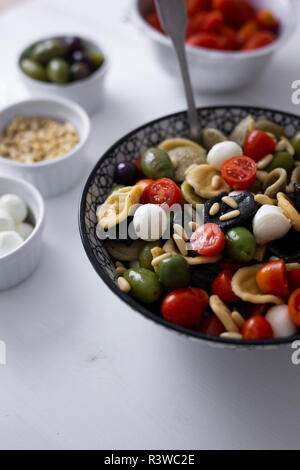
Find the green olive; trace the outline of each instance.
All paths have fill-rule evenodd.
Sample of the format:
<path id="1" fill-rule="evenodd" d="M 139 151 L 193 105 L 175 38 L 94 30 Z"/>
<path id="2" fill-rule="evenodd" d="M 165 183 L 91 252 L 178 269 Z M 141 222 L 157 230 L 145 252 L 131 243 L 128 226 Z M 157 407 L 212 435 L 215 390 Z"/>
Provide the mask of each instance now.
<path id="1" fill-rule="evenodd" d="M 157 179 L 166 178 L 174 179 L 174 170 L 173 165 L 170 158 L 168 154 L 162 150 L 157 148 L 149 148 L 144 154 L 141 161 L 142 170 L 145 175 L 150 179 L 157 180 Z"/>
<path id="2" fill-rule="evenodd" d="M 46 70 L 43 66 L 31 59 L 23 59 L 20 64 L 21 68 L 25 74 L 33 79 L 41 81 L 47 81 L 47 75 Z"/>
<path id="3" fill-rule="evenodd" d="M 281 168 L 285 169 L 287 172 L 291 171 L 294 165 L 294 159 L 292 155 L 287 152 L 279 152 L 275 154 L 273 159 L 271 163 L 269 164 L 265 170 L 265 171 L 270 172 L 274 170 L 274 169 Z"/>
<path id="4" fill-rule="evenodd" d="M 112 194 L 120 189 L 124 188 L 126 186 L 122 185 L 116 185 L 113 187 L 112 188 L 107 195 L 107 198 L 112 195 Z"/>
<path id="5" fill-rule="evenodd" d="M 253 235 L 247 228 L 243 227 L 238 227 L 231 229 L 225 234 L 226 240 L 226 252 L 229 257 L 237 261 L 244 262 L 248 262 L 252 260 L 255 254 L 256 250 L 256 243 Z"/>
<path id="6" fill-rule="evenodd" d="M 295 158 L 296 160 L 300 160 L 300 132 L 298 132 L 294 137 L 292 141 L 292 144 L 295 150 Z"/>
<path id="7" fill-rule="evenodd" d="M 188 286 L 190 282 L 190 268 L 186 260 L 182 256 L 178 255 L 174 255 L 170 257 L 163 260 L 159 263 L 158 270 L 158 274 L 160 282 L 169 290 L 175 290 L 180 288 L 184 288 Z"/>
<path id="8" fill-rule="evenodd" d="M 51 59 L 64 57 L 66 54 L 66 49 L 61 41 L 54 39 L 51 39 L 37 43 L 31 52 L 31 58 L 36 61 L 42 64 L 47 64 Z"/>
<path id="9" fill-rule="evenodd" d="M 205 204 L 206 200 L 202 198 L 196 194 L 193 188 L 189 183 L 185 181 L 182 185 L 181 188 L 182 194 L 184 199 L 187 203 L 192 205 L 195 209 L 199 204 Z"/>
<path id="10" fill-rule="evenodd" d="M 98 51 L 89 51 L 87 54 L 90 59 L 92 63 L 97 69 L 100 68 L 103 63 L 105 59 L 102 53 Z"/>
<path id="11" fill-rule="evenodd" d="M 285 136 L 284 130 L 282 127 L 275 123 L 271 121 L 265 120 L 259 120 L 258 122 L 257 120 L 255 127 L 259 130 L 269 133 L 273 134 L 276 138 L 279 141 L 282 136 Z"/>
<path id="12" fill-rule="evenodd" d="M 163 242 L 164 241 L 160 240 L 155 242 L 150 242 L 145 245 L 140 253 L 139 258 L 140 266 L 143 268 L 150 269 L 148 270 L 153 270 L 152 264 L 153 258 L 151 251 L 153 248 L 157 247 L 161 247 L 163 246 Z"/>
<path id="13" fill-rule="evenodd" d="M 63 59 L 52 59 L 49 63 L 47 69 L 47 74 L 50 81 L 55 83 L 64 84 L 69 82 L 70 78 L 70 67 L 68 63 Z"/>
<path id="14" fill-rule="evenodd" d="M 127 280 L 131 287 L 132 291 L 131 291 L 134 298 L 139 301 L 146 304 L 150 304 L 158 301 L 162 294 L 162 288 L 157 276 L 154 272 L 144 268 L 137 268 L 133 269 L 130 269 L 125 272 L 123 276 Z"/>

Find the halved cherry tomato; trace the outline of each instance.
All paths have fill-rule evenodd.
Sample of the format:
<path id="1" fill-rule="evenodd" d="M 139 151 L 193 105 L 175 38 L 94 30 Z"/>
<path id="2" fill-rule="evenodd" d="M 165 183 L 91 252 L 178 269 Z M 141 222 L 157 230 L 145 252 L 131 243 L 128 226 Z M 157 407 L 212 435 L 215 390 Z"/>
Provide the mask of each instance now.
<path id="1" fill-rule="evenodd" d="M 257 32 L 248 40 L 243 49 L 245 51 L 249 51 L 268 46 L 269 45 L 273 43 L 276 39 L 276 37 L 272 32 L 263 30 L 265 31 L 259 31 Z"/>
<path id="2" fill-rule="evenodd" d="M 278 31 L 279 23 L 278 21 L 275 17 L 271 11 L 266 9 L 258 12 L 256 16 L 257 23 L 258 23 L 261 29 L 270 30 L 274 32 Z"/>
<path id="3" fill-rule="evenodd" d="M 256 280 L 259 287 L 264 294 L 279 295 L 285 296 L 289 294 L 289 288 L 287 275 L 284 260 L 280 259 L 266 264 L 260 268 L 256 275 Z"/>
<path id="4" fill-rule="evenodd" d="M 225 50 L 237 50 L 238 48 L 238 43 L 236 39 L 236 36 L 235 31 L 232 27 L 228 26 L 223 26 L 220 32 L 219 38 L 220 44 L 220 49 Z"/>
<path id="5" fill-rule="evenodd" d="M 230 303 L 239 301 L 239 299 L 234 293 L 231 286 L 231 282 L 233 277 L 233 272 L 232 272 L 228 270 L 220 273 L 214 281 L 212 285 L 212 293 L 220 297 L 223 302 L 227 302 Z"/>
<path id="6" fill-rule="evenodd" d="M 162 33 L 164 33 L 164 32 L 160 23 L 160 21 L 158 15 L 156 11 L 149 13 L 145 18 L 149 25 L 151 26 L 157 30 Z"/>
<path id="7" fill-rule="evenodd" d="M 163 300 L 161 310 L 162 308 L 162 314 L 164 318 L 171 322 L 184 327 L 194 327 L 198 325 L 202 319 L 202 315 L 207 306 L 208 306 L 209 298 L 207 293 L 201 289 L 189 287 L 185 289 L 180 289 L 172 292 Z"/>
<path id="8" fill-rule="evenodd" d="M 222 170 L 222 174 L 223 178 L 229 186 L 235 190 L 246 190 L 251 188 L 255 181 L 257 172 L 257 167 L 256 162 L 252 159 L 248 157 L 244 156 L 234 157 L 230 159 L 223 164 Z"/>
<path id="9" fill-rule="evenodd" d="M 288 280 L 292 288 L 295 289 L 300 288 L 300 269 L 297 269 L 293 271 L 287 273 L 288 276 Z"/>
<path id="10" fill-rule="evenodd" d="M 244 0 L 213 0 L 213 8 L 221 11 L 224 16 L 226 23 L 233 26 L 237 28 L 253 17 L 255 15 L 255 11 L 253 7 L 249 3 Z"/>
<path id="11" fill-rule="evenodd" d="M 186 40 L 186 44 L 187 44 L 194 47 L 201 47 L 211 49 L 220 49 L 220 45 L 221 46 L 219 37 L 216 34 L 212 33 L 208 33 L 202 32 L 191 36 Z"/>
<path id="12" fill-rule="evenodd" d="M 147 203 L 158 204 L 167 209 L 172 206 L 181 202 L 182 195 L 181 191 L 174 181 L 168 178 L 163 178 L 156 181 L 144 191 L 145 193 L 145 198 Z"/>
<path id="13" fill-rule="evenodd" d="M 201 325 L 199 331 L 202 333 L 213 336 L 219 336 L 223 333 L 225 332 L 225 328 L 223 324 L 221 322 L 216 315 L 212 315 L 204 320 L 204 321 Z"/>
<path id="14" fill-rule="evenodd" d="M 212 4 L 212 0 L 186 0 L 186 3 L 188 15 L 194 15 L 199 12 L 204 11 L 209 11 L 211 8 Z"/>
<path id="15" fill-rule="evenodd" d="M 264 157 L 269 154 L 273 154 L 276 148 L 276 144 L 274 140 L 266 133 L 260 130 L 253 130 L 247 135 L 244 146 L 244 151 L 247 156 L 251 158 L 257 162 Z"/>
<path id="16" fill-rule="evenodd" d="M 257 31 L 258 30 L 258 26 L 255 20 L 249 20 L 238 30 L 236 38 L 238 42 L 238 43 L 241 47 L 245 45 L 253 36 Z"/>
<path id="17" fill-rule="evenodd" d="M 188 25 L 186 35 L 187 38 L 193 35 L 200 33 L 202 29 L 203 24 L 209 13 L 204 11 L 200 12 L 193 16 L 188 19 Z"/>
<path id="18" fill-rule="evenodd" d="M 143 188 L 144 191 L 143 192 L 139 202 L 141 203 L 139 204 L 145 204 L 147 203 L 145 191 L 148 188 L 154 183 L 154 181 L 150 179 L 144 179 L 139 181 L 138 181 L 135 186 L 139 186 Z"/>
<path id="19" fill-rule="evenodd" d="M 271 306 L 270 304 L 247 304 L 247 313 L 249 317 L 258 316 L 264 316 L 267 312 Z"/>
<path id="20" fill-rule="evenodd" d="M 224 22 L 222 13 L 219 11 L 213 11 L 207 14 L 207 16 L 203 23 L 202 28 L 203 32 L 216 33 L 220 33 L 221 29 L 223 26 Z"/>
<path id="21" fill-rule="evenodd" d="M 193 250 L 201 255 L 209 257 L 213 257 L 218 255 L 224 250 L 226 242 L 225 235 L 217 224 L 212 223 L 208 223 L 199 227 L 193 234 L 190 240 L 190 243 Z"/>
<path id="22" fill-rule="evenodd" d="M 300 327 L 300 289 L 296 289 L 292 294 L 289 299 L 289 304 L 288 302 L 290 316 L 291 318 L 298 327 Z"/>
<path id="23" fill-rule="evenodd" d="M 249 340 L 264 339 L 273 339 L 274 335 L 272 328 L 270 324 L 264 317 L 260 316 L 255 316 L 246 321 L 243 327 L 242 332 L 243 339 Z"/>

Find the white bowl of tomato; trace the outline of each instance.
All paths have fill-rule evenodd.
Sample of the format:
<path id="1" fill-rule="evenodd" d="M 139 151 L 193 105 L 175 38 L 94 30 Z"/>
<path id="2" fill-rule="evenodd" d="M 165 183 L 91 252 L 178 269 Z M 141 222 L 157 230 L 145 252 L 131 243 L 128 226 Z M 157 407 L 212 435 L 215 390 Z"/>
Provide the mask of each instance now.
<path id="1" fill-rule="evenodd" d="M 295 17 L 290 0 L 223 0 L 187 0 L 188 24 L 186 40 L 186 50 L 193 86 L 196 91 L 209 92 L 224 92 L 244 87 L 257 80 L 275 53 L 291 36 L 295 27 Z M 155 8 L 153 0 L 136 0 L 133 14 L 137 24 L 141 29 L 144 35 L 150 39 L 155 54 L 162 67 L 172 76 L 178 78 L 178 67 L 175 54 L 170 40 L 163 32 Z"/>

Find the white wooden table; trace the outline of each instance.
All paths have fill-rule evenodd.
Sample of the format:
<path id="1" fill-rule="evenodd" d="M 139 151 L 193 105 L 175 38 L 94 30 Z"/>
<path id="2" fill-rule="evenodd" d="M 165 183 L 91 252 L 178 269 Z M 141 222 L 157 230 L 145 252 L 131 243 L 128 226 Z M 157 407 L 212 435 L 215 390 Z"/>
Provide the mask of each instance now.
<path id="1" fill-rule="evenodd" d="M 38 270 L 28 281 L 13 290 L 0 294 L 0 338 L 7 344 L 7 365 L 0 368 L 0 449 L 7 449 L 182 449 L 299 448 L 300 424 L 299 392 L 300 386 L 300 368 L 291 364 L 291 350 L 267 351 L 227 351 L 210 348 L 164 330 L 134 313 L 117 299 L 99 279 L 86 258 L 78 233 L 77 216 L 81 185 L 68 194 L 46 202 L 47 220 L 43 258 Z M 146 121 L 186 107 L 182 90 L 159 69 L 153 60 L 147 44 L 128 20 L 128 0 L 72 0 L 25 0 L 0 16 L 1 104 L 23 97 L 24 93 L 17 80 L 14 60 L 23 43 L 48 34 L 66 32 L 92 35 L 101 41 L 112 57 L 106 96 L 99 114 L 93 118 L 93 132 L 85 178 L 105 149 L 123 134 Z M 242 92 L 224 96 L 197 96 L 197 105 L 216 104 L 251 104 L 274 107 L 299 113 L 300 109 L 291 103 L 291 82 L 299 78 L 299 50 L 300 28 L 297 35 L 278 55 L 263 77 L 250 88 Z"/>

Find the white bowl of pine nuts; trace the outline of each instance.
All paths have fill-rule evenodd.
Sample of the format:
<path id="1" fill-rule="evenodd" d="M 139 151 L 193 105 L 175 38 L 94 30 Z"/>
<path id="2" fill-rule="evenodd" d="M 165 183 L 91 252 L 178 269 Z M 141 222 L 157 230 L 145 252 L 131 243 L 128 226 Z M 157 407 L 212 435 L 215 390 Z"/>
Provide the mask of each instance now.
<path id="1" fill-rule="evenodd" d="M 71 189 L 79 180 L 83 173 L 85 162 L 85 150 L 90 132 L 90 121 L 86 112 L 78 105 L 68 100 L 47 98 L 26 100 L 13 104 L 3 109 L 0 113 L 0 173 L 9 176 L 16 176 L 26 180 L 36 186 L 44 197 L 54 197 Z"/>

